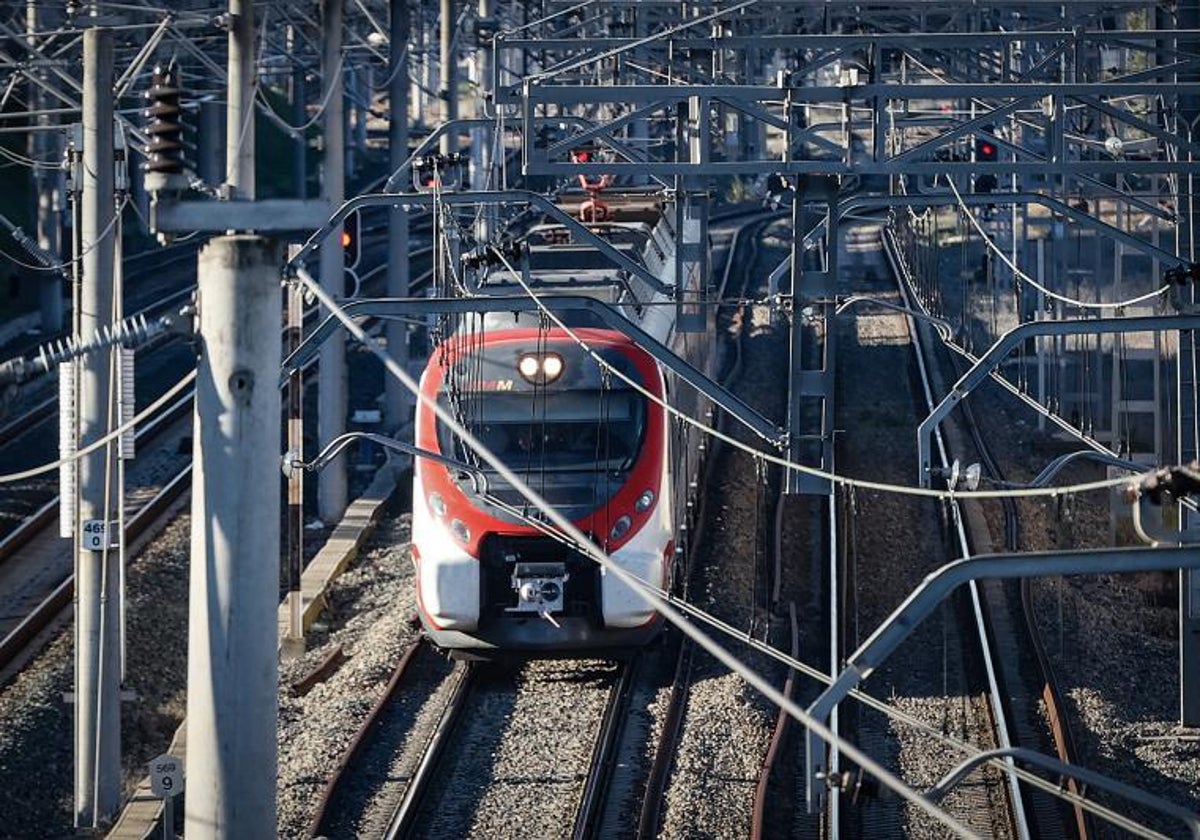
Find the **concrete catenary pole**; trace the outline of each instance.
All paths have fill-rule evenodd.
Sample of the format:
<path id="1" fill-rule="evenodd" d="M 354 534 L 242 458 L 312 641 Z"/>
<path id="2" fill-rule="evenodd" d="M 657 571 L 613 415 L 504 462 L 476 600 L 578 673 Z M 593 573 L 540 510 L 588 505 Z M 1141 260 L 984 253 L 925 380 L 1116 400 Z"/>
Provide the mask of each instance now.
<path id="1" fill-rule="evenodd" d="M 443 113 L 445 122 L 458 119 L 458 79 L 456 54 L 454 41 L 456 18 L 455 0 L 440 0 L 440 94 L 443 99 Z M 446 154 L 456 149 L 458 145 L 454 132 L 449 132 L 442 137 L 440 146 L 442 154 Z"/>
<path id="2" fill-rule="evenodd" d="M 277 620 L 279 555 L 281 400 L 278 384 L 282 326 L 279 269 L 283 255 L 278 243 L 256 235 L 216 237 L 201 250 L 198 261 L 200 354 L 195 396 L 187 704 L 187 786 L 185 825 L 189 838 L 276 837 L 277 681 Z"/>
<path id="3" fill-rule="evenodd" d="M 59 135 L 51 129 L 53 118 L 47 114 L 39 114 L 37 118 L 38 130 L 30 132 L 30 156 L 41 164 L 33 172 L 36 203 L 36 240 L 39 248 L 56 259 L 61 258 L 60 229 L 59 170 L 52 167 L 60 159 Z M 54 335 L 62 330 L 64 315 L 62 278 L 57 271 L 39 272 L 39 306 L 42 332 Z M 26 9 L 27 43 L 36 49 L 38 41 L 37 33 L 41 27 L 44 5 L 36 0 L 28 0 Z M 30 82 L 30 105 L 36 112 L 46 108 L 46 95 L 38 80 Z M 40 80 L 45 78 L 45 70 L 34 70 Z"/>
<path id="4" fill-rule="evenodd" d="M 343 33 L 343 0 L 322 0 L 322 87 L 328 98 L 323 117 L 324 145 L 322 182 L 323 192 L 331 213 L 344 202 L 344 106 L 341 53 Z M 344 335 L 340 330 L 321 347 L 318 375 L 318 438 L 321 448 L 345 431 L 348 395 Z M 339 456 L 321 471 L 318 481 L 318 512 L 321 520 L 332 524 L 339 521 L 346 508 L 348 499 L 346 464 L 345 456 Z M 320 248 L 320 283 L 331 295 L 340 299 L 344 294 L 344 256 L 341 243 L 342 229 L 340 225 L 333 229 Z"/>
<path id="5" fill-rule="evenodd" d="M 410 12 L 408 0 L 391 0 L 389 30 L 389 99 L 390 103 L 389 142 L 390 166 L 393 171 L 403 164 L 408 154 L 408 44 L 410 33 Z M 389 213 L 387 292 L 389 297 L 408 297 L 410 282 L 409 245 L 409 222 L 407 210 L 394 206 Z M 407 390 L 393 377 L 385 377 L 385 420 L 389 431 L 398 429 L 405 423 L 411 402 Z M 401 366 L 408 366 L 408 330 L 405 322 L 393 320 L 388 322 L 386 337 L 389 352 Z"/>
<path id="6" fill-rule="evenodd" d="M 102 825 L 117 811 L 121 784 L 120 719 L 119 556 L 106 539 L 116 502 L 115 442 L 79 460 L 79 517 L 76 524 L 76 692 L 75 715 L 75 824 L 82 829 Z M 114 254 L 113 39 L 111 30 L 91 27 L 84 32 L 84 85 L 82 105 L 83 172 L 80 236 L 82 271 L 78 319 L 81 338 L 85 342 L 112 323 Z M 115 401 L 111 351 L 90 354 L 80 363 L 79 414 L 79 449 L 104 437 L 112 426 Z"/>
<path id="7" fill-rule="evenodd" d="M 254 42 L 255 29 L 252 0 L 230 0 L 229 11 L 231 20 L 228 35 L 228 80 L 226 142 L 226 181 L 231 191 L 231 197 L 243 200 L 254 200 L 256 196 L 255 163 L 254 85 L 255 81 Z"/>

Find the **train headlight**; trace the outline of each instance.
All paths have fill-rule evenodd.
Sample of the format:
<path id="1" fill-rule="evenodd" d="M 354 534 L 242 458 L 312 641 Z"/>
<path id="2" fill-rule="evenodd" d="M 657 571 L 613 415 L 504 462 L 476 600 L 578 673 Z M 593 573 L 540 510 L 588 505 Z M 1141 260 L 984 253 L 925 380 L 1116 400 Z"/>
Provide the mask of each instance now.
<path id="1" fill-rule="evenodd" d="M 610 535 L 613 540 L 618 540 L 625 536 L 629 531 L 632 525 L 632 521 L 629 515 L 623 515 L 617 519 L 612 528 Z"/>
<path id="2" fill-rule="evenodd" d="M 522 377 L 532 382 L 536 380 L 541 367 L 540 362 L 537 356 L 533 354 L 528 354 L 520 357 L 518 364 L 518 370 Z"/>
<path id="3" fill-rule="evenodd" d="M 643 513 L 650 509 L 654 503 L 656 497 L 653 490 L 647 489 L 640 494 L 635 503 L 635 510 L 639 513 Z"/>
<path id="4" fill-rule="evenodd" d="M 467 526 L 461 520 L 455 519 L 451 522 L 450 529 L 453 535 L 462 543 L 469 543 L 470 539 L 470 532 Z"/>
<path id="5" fill-rule="evenodd" d="M 440 518 L 444 516 L 447 510 L 446 505 L 442 497 L 437 493 L 432 493 L 429 497 L 429 506 L 436 516 Z"/>
<path id="6" fill-rule="evenodd" d="M 534 384 L 547 384 L 556 380 L 562 373 L 565 366 L 563 358 L 557 353 L 538 354 L 534 353 L 528 353 L 521 356 L 518 361 L 518 371 L 523 378 Z"/>
<path id="7" fill-rule="evenodd" d="M 542 360 L 541 368 L 547 382 L 551 382 L 557 379 L 563 371 L 564 365 L 562 357 L 556 354 L 551 353 L 545 355 Z"/>

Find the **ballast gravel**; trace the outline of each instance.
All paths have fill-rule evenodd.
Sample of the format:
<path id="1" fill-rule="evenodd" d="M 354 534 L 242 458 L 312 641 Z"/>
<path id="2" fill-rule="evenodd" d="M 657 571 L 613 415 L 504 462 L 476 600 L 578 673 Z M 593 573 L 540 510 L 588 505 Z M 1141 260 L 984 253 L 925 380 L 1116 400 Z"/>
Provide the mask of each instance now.
<path id="1" fill-rule="evenodd" d="M 146 771 L 147 761 L 165 750 L 184 715 L 186 672 L 187 573 L 190 521 L 186 515 L 178 517 L 142 551 L 127 572 L 127 686 L 135 698 L 122 704 L 123 794 L 129 796 Z M 61 837 L 73 834 L 73 709 L 63 698 L 73 688 L 74 624 L 67 621 L 57 637 L 0 693 L 0 837 Z"/>
<path id="2" fill-rule="evenodd" d="M 304 837 L 321 796 L 347 748 L 389 680 L 393 670 L 417 632 L 412 621 L 415 612 L 409 544 L 409 515 L 382 519 L 353 565 L 335 580 L 328 595 L 329 625 L 311 634 L 305 656 L 280 664 L 280 685 L 278 808 L 280 837 Z M 329 678 L 302 696 L 294 696 L 290 686 L 311 672 L 337 644 L 348 658 Z"/>
<path id="3" fill-rule="evenodd" d="M 569 837 L 578 803 L 587 775 L 599 727 L 618 669 L 614 663 L 595 661 L 532 661 L 519 669 L 483 667 L 462 715 L 449 754 L 445 757 L 433 797 L 424 804 L 420 837 L 537 838 Z"/>

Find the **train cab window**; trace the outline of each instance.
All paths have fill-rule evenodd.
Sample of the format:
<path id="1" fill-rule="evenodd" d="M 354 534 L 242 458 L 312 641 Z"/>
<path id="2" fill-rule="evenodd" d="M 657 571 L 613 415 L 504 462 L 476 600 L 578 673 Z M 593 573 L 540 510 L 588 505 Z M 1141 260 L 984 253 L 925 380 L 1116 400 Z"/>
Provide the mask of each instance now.
<path id="1" fill-rule="evenodd" d="M 458 397 L 458 413 L 466 422 L 467 428 L 513 470 L 542 470 L 554 472 L 625 472 L 631 468 L 637 456 L 645 428 L 645 399 L 631 389 L 530 392 L 468 394 Z M 460 458 L 470 457 L 459 440 L 455 439 L 443 425 L 439 423 L 439 444 L 443 451 Z M 449 401 L 444 395 L 439 400 L 450 409 Z"/>

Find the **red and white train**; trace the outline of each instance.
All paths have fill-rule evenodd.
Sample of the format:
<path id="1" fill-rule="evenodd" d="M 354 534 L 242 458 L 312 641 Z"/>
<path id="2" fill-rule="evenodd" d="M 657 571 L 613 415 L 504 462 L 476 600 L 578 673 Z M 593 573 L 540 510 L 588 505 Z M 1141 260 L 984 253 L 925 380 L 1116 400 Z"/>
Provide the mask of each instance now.
<path id="1" fill-rule="evenodd" d="M 623 567 L 654 586 L 668 590 L 685 541 L 687 504 L 699 467 L 696 431 L 671 419 L 659 399 L 697 417 L 709 408 L 690 387 L 676 387 L 671 373 L 623 333 L 577 316 L 566 322 L 591 351 L 535 313 L 492 313 L 472 320 L 433 350 L 420 382 L 423 393 L 446 408 L 512 470 Z M 419 614 L 427 634 L 438 645 L 469 657 L 514 652 L 543 656 L 586 650 L 609 651 L 645 644 L 661 630 L 661 619 L 638 594 L 561 539 L 526 500 L 452 434 L 427 406 L 418 406 L 415 426 L 416 446 L 472 467 L 463 470 L 429 458 L 418 458 L 414 467 L 412 546 Z M 673 305 L 653 305 L 670 299 L 645 287 L 638 306 L 628 296 L 637 292 L 628 279 L 614 283 L 615 268 L 598 261 L 594 250 L 569 241 L 564 230 L 544 228 L 530 237 L 530 277 L 545 293 L 601 296 L 698 369 L 710 374 L 709 336 L 676 332 Z M 611 239 L 664 281 L 674 282 L 675 237 L 659 211 L 646 215 L 644 198 L 634 221 L 621 222 L 621 199 L 608 199 L 610 219 L 604 226 Z M 591 353 L 637 383 L 653 400 L 601 366 Z"/>

